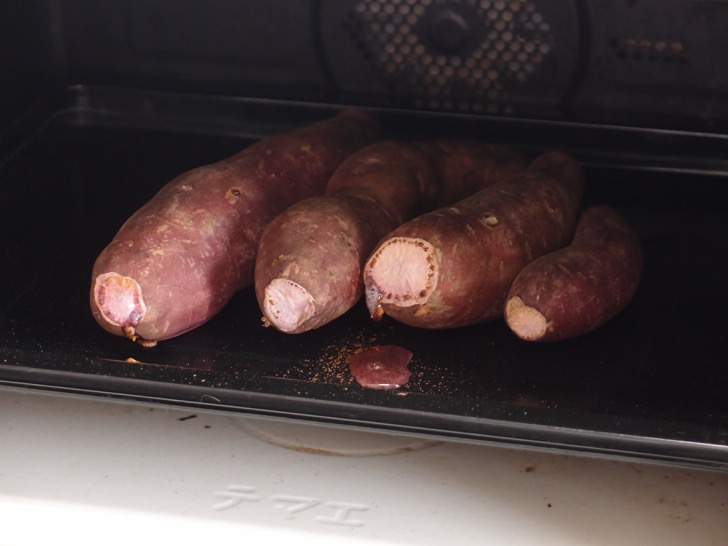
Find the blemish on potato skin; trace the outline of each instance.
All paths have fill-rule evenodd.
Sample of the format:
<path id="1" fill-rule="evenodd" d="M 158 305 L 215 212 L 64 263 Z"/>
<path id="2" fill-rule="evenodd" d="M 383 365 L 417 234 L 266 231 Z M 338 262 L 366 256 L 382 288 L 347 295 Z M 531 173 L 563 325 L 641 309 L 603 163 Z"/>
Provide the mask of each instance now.
<path id="1" fill-rule="evenodd" d="M 499 220 L 494 214 L 490 213 L 486 213 L 480 217 L 478 221 L 483 225 L 487 227 L 495 227 L 499 225 Z"/>
<path id="2" fill-rule="evenodd" d="M 239 201 L 241 194 L 240 188 L 234 187 L 228 189 L 225 195 L 225 198 L 231 205 L 236 203 Z"/>

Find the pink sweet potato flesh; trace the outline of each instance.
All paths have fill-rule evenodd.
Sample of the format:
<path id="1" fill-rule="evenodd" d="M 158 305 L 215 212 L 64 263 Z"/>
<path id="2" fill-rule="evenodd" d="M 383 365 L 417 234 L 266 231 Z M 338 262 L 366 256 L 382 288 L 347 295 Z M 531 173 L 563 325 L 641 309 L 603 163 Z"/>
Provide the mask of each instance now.
<path id="1" fill-rule="evenodd" d="M 510 289 L 504 312 L 505 319 L 512 331 L 522 339 L 532 341 L 559 341 L 576 337 L 594 331 L 623 310 L 633 298 L 640 280 L 643 261 L 642 247 L 638 237 L 626 219 L 610 206 L 596 204 L 584 211 L 579 220 L 573 242 L 567 247 L 541 257 L 524 268 L 516 278 Z"/>
<path id="2" fill-rule="evenodd" d="M 362 272 L 363 264 L 374 246 L 384 235 L 415 215 L 473 192 L 498 179 L 510 176 L 525 169 L 525 163 L 519 155 L 504 147 L 456 141 L 417 143 L 385 141 L 372 144 L 352 155 L 338 168 L 327 185 L 326 194 L 299 202 L 276 217 L 266 228 L 260 242 L 255 275 L 256 294 L 266 323 L 286 333 L 301 333 L 325 325 L 349 310 L 360 299 L 363 289 Z"/>
<path id="3" fill-rule="evenodd" d="M 578 163 L 566 154 L 554 151 L 535 158 L 526 172 L 494 184 L 454 204 L 421 215 L 395 229 L 378 244 L 367 261 L 364 270 L 365 296 L 370 313 L 376 320 L 385 314 L 410 326 L 435 329 L 460 327 L 500 317 L 510 285 L 521 269 L 535 258 L 568 244 L 572 238 L 583 189 L 582 171 Z"/>
<path id="4" fill-rule="evenodd" d="M 93 267 L 90 294 L 91 313 L 105 330 L 147 345 L 184 333 L 206 322 L 221 310 L 235 292 L 251 284 L 258 242 L 265 225 L 277 214 L 295 202 L 323 192 L 332 173 L 348 155 L 379 138 L 379 126 L 368 116 L 356 110 L 346 110 L 336 116 L 291 132 L 262 139 L 231 157 L 184 173 L 170 182 L 126 221 L 111 242 L 99 255 Z"/>

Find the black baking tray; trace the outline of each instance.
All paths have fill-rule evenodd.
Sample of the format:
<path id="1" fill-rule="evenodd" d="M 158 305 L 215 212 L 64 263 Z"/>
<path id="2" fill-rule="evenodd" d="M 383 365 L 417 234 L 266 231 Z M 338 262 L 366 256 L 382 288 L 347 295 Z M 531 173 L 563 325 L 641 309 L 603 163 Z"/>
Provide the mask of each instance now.
<path id="1" fill-rule="evenodd" d="M 592 334 L 555 344 L 533 344 L 517 340 L 501 321 L 447 331 L 421 331 L 386 319 L 372 323 L 362 302 L 337 321 L 310 333 L 289 336 L 264 326 L 251 288 L 239 292 L 221 314 L 198 329 L 148 350 L 103 331 L 90 315 L 88 297 L 92 262 L 124 220 L 171 178 L 188 169 L 224 158 L 262 137 L 303 125 L 336 113 L 343 105 L 325 105 L 77 86 L 47 97 L 0 139 L 0 261 L 4 278 L 0 288 L 0 386 L 186 407 L 193 409 L 282 418 L 434 438 L 559 450 L 728 470 L 728 314 L 728 139 L 725 135 L 377 109 L 371 109 L 391 138 L 459 137 L 506 143 L 532 155 L 555 147 L 569 152 L 585 165 L 585 203 L 608 203 L 622 212 L 637 230 L 645 250 L 645 268 L 638 294 L 624 312 Z M 360 346 L 397 344 L 413 351 L 411 381 L 399 390 L 379 391 L 360 387 L 349 373 L 345 357 Z"/>

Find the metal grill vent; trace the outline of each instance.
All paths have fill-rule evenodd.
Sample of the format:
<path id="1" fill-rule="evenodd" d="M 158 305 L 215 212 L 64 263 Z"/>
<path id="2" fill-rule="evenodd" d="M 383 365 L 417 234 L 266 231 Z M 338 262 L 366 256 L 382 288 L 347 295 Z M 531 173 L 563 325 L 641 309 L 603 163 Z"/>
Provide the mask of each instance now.
<path id="1" fill-rule="evenodd" d="M 376 67 L 380 77 L 390 91 L 409 100 L 416 107 L 464 111 L 482 111 L 490 113 L 511 113 L 511 100 L 519 88 L 533 77 L 553 48 L 554 38 L 551 27 L 532 0 L 361 0 L 353 8 L 343 25 L 363 56 Z"/>
<path id="2" fill-rule="evenodd" d="M 615 38 L 611 40 L 610 44 L 618 59 L 629 59 L 639 61 L 653 61 L 676 62 L 684 63 L 689 61 L 684 44 L 680 41 L 655 40 L 630 38 Z"/>

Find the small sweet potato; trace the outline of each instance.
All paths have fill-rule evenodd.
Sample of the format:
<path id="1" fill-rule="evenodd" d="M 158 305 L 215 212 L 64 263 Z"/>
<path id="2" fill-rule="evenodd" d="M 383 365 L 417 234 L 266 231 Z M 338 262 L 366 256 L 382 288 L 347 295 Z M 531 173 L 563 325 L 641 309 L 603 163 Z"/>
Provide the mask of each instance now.
<path id="1" fill-rule="evenodd" d="M 583 180 L 581 166 L 566 154 L 554 151 L 535 158 L 525 173 L 496 183 L 454 204 L 419 216 L 395 229 L 378 244 L 366 263 L 364 270 L 365 295 L 369 312 L 375 320 L 386 314 L 410 326 L 426 328 L 453 328 L 482 322 L 501 316 L 504 302 L 512 281 L 524 266 L 537 257 L 568 244 L 572 237 L 583 190 Z"/>
<path id="2" fill-rule="evenodd" d="M 414 143 L 383 141 L 368 146 L 349 157 L 335 172 L 327 187 L 326 195 L 309 198 L 294 205 L 275 218 L 266 228 L 260 242 L 255 275 L 256 294 L 266 323 L 286 333 L 301 333 L 327 324 L 350 309 L 359 299 L 363 291 L 362 267 L 373 247 L 384 235 L 415 215 L 469 194 L 500 178 L 525 170 L 525 163 L 519 155 L 504 147 L 456 141 Z"/>
<path id="3" fill-rule="evenodd" d="M 332 173 L 349 154 L 379 138 L 379 126 L 368 116 L 356 110 L 346 110 L 336 116 L 294 131 L 260 140 L 230 158 L 189 171 L 172 180 L 125 222 L 111 242 L 99 255 L 93 267 L 90 300 L 93 316 L 105 330 L 147 345 L 181 334 L 204 323 L 221 310 L 235 292 L 251 284 L 258 242 L 265 225 L 277 214 L 297 201 L 323 192 Z"/>
<path id="4" fill-rule="evenodd" d="M 580 336 L 596 329 L 615 316 L 627 306 L 636 292 L 641 275 L 643 255 L 639 238 L 625 218 L 612 208 L 605 205 L 595 205 L 585 210 L 579 220 L 573 242 L 569 246 L 541 257 L 529 264 L 519 273 L 510 289 L 504 312 L 506 322 L 513 332 L 522 339 L 532 341 L 558 341 Z"/>

